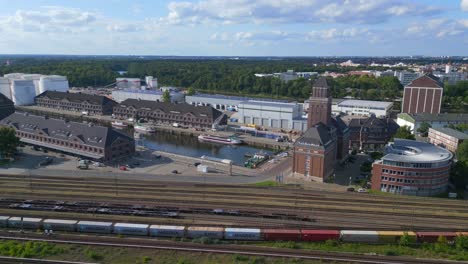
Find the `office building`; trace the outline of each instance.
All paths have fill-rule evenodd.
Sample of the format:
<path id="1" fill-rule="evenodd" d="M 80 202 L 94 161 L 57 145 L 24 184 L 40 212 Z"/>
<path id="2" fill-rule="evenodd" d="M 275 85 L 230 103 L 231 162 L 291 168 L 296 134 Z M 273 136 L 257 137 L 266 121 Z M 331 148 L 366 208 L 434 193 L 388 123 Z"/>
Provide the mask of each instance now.
<path id="1" fill-rule="evenodd" d="M 464 141 L 468 139 L 468 134 L 451 128 L 445 127 L 441 127 L 437 128 L 429 128 L 428 137 L 429 142 L 437 146 L 442 147 L 454 153 L 455 153 L 459 145 Z"/>
<path id="2" fill-rule="evenodd" d="M 425 113 L 436 114 L 440 113 L 441 106 L 442 102 L 443 90 L 443 85 L 438 78 L 430 74 L 429 75 L 425 75 L 414 80 L 412 82 L 405 86 L 404 91 L 402 106 L 402 113 L 416 114 Z"/>
<path id="3" fill-rule="evenodd" d="M 383 158 L 374 162 L 372 170 L 372 189 L 390 193 L 421 196 L 431 196 L 446 192 L 448 187 L 450 170 L 453 156 L 451 152 L 443 148 L 435 146 L 429 143 L 420 142 L 412 140 L 397 139 L 387 146 Z"/>
<path id="4" fill-rule="evenodd" d="M 394 76 L 397 77 L 397 78 L 403 86 L 405 86 L 412 82 L 414 80 L 422 76 L 422 74 L 418 72 L 414 72 L 402 71 L 400 72 L 396 71 L 395 73 L 394 71 Z"/>
<path id="5" fill-rule="evenodd" d="M 369 116 L 374 115 L 378 117 L 386 117 L 390 116 L 393 106 L 393 102 L 374 101 L 364 100 L 347 100 L 346 99 L 337 101 L 333 100 L 332 105 L 332 113 L 336 115 L 342 114 L 346 115 L 365 116 Z"/>

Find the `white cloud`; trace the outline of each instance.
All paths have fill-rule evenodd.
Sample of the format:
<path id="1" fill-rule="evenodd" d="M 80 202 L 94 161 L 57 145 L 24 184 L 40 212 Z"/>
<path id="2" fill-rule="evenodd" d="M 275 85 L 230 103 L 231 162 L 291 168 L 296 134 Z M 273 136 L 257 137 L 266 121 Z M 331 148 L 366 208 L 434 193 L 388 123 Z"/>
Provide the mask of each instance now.
<path id="1" fill-rule="evenodd" d="M 397 16 L 426 16 L 441 12 L 436 8 L 428 6 L 424 6 L 397 0 L 199 0 L 196 2 L 172 2 L 168 4 L 169 13 L 166 17 L 160 18 L 161 22 L 169 24 L 181 24 L 179 25 L 210 23 L 228 24 L 241 23 L 317 23 L 321 22 L 367 24 L 380 23 Z"/>
<path id="2" fill-rule="evenodd" d="M 408 27 L 405 32 L 407 36 L 416 37 L 429 37 L 436 36 L 437 38 L 441 38 L 460 35 L 464 34 L 468 34 L 468 20 L 456 20 L 439 18 L 426 21 L 423 23 L 413 24 Z"/>
<path id="3" fill-rule="evenodd" d="M 463 11 L 467 11 L 468 13 L 468 0 L 461 0 L 461 5 L 460 3 L 461 8 Z"/>
<path id="4" fill-rule="evenodd" d="M 124 33 L 136 32 L 141 30 L 143 29 L 140 25 L 131 23 L 124 24 L 120 23 L 121 24 L 111 24 L 106 27 L 106 28 L 108 31 Z"/>
<path id="5" fill-rule="evenodd" d="M 17 10 L 14 15 L 9 16 L 5 18 L 0 22 L 4 27 L 16 30 L 19 29 L 23 31 L 30 32 L 77 32 L 90 30 L 92 25 L 96 22 L 97 16 L 96 14 L 90 12 L 86 12 L 79 9 L 54 6 L 42 7 L 40 10 Z"/>

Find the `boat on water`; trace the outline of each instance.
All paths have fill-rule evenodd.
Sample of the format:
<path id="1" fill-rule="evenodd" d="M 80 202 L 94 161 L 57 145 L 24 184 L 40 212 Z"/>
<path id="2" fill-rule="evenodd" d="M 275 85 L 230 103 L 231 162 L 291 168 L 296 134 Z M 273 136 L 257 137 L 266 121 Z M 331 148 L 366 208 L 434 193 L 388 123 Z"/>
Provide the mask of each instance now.
<path id="1" fill-rule="evenodd" d="M 140 125 L 136 125 L 135 124 L 134 129 L 136 132 L 145 133 L 152 133 L 156 132 L 155 128 L 147 126 Z"/>
<path id="2" fill-rule="evenodd" d="M 210 142 L 224 144 L 235 145 L 242 144 L 243 142 L 243 141 L 234 137 L 226 137 L 207 135 L 199 135 L 198 138 L 201 141 L 206 142 Z"/>
<path id="3" fill-rule="evenodd" d="M 115 121 L 111 123 L 112 127 L 119 128 L 123 128 L 127 127 L 127 124 L 123 123 L 124 122 Z"/>

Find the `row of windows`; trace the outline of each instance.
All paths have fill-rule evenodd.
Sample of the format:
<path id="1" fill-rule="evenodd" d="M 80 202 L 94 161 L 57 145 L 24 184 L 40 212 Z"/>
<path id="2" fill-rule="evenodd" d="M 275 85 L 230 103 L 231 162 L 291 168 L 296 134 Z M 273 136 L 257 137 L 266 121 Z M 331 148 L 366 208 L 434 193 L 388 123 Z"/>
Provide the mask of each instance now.
<path id="1" fill-rule="evenodd" d="M 56 106 L 62 107 L 66 106 L 67 107 L 73 107 L 91 109 L 98 109 L 103 108 L 99 105 L 92 105 L 80 103 L 67 102 L 59 101 L 42 100 L 38 100 L 37 102 L 39 106 L 50 107 L 58 107 Z"/>
<path id="2" fill-rule="evenodd" d="M 451 161 L 440 162 L 430 163 L 414 163 L 400 162 L 385 160 L 383 160 L 383 164 L 386 165 L 401 167 L 412 168 L 435 168 L 449 165 Z"/>
<path id="3" fill-rule="evenodd" d="M 151 112 L 134 111 L 128 110 L 123 110 L 119 109 L 117 112 L 117 108 L 115 112 L 117 114 L 138 114 L 139 116 L 143 116 L 155 118 L 159 118 L 175 120 L 183 120 L 191 122 L 209 123 L 212 120 L 205 118 L 195 118 L 185 117 L 178 115 L 162 114 Z"/>
<path id="4" fill-rule="evenodd" d="M 80 144 L 51 138 L 42 136 L 32 135 L 28 133 L 24 133 L 19 131 L 17 131 L 17 135 L 20 137 L 48 143 L 66 147 L 73 148 L 85 151 L 98 153 L 102 154 L 103 153 L 103 149 L 95 147 L 88 146 Z"/>
<path id="5" fill-rule="evenodd" d="M 449 172 L 449 170 L 434 171 L 428 172 L 422 172 L 402 171 L 398 171 L 386 169 L 382 169 L 382 172 L 386 174 L 396 175 L 405 176 L 426 176 L 424 177 L 432 176 L 447 175 Z"/>
<path id="6" fill-rule="evenodd" d="M 447 182 L 447 178 L 440 178 L 421 180 L 406 179 L 400 178 L 396 178 L 384 176 L 382 176 L 381 179 L 383 181 L 393 182 L 409 184 L 415 184 L 419 185 L 426 184 L 430 184 L 434 185 L 435 184 L 439 184 Z"/>
<path id="7" fill-rule="evenodd" d="M 429 187 L 431 188 L 425 187 L 419 187 L 415 189 L 411 190 L 404 190 L 405 193 L 415 193 L 420 192 L 429 191 L 433 193 L 436 193 L 440 191 L 444 191 L 446 188 L 446 186 L 441 186 L 437 187 Z M 402 186 L 393 185 L 389 184 L 381 184 L 380 189 L 381 191 L 386 192 L 395 192 L 399 193 L 403 191 Z"/>

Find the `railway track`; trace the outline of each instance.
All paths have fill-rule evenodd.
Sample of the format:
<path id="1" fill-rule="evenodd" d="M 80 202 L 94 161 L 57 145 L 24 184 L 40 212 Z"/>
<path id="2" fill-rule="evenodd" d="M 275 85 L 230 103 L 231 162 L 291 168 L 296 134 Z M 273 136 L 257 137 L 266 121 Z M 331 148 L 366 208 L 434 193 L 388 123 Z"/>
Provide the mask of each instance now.
<path id="1" fill-rule="evenodd" d="M 313 251 L 273 248 L 244 245 L 201 245 L 190 243 L 186 243 L 140 238 L 117 238 L 104 236 L 62 235 L 51 238 L 45 238 L 40 235 L 34 234 L 2 233 L 0 239 L 8 240 L 27 241 L 39 241 L 51 243 L 114 247 L 141 248 L 156 250 L 166 250 L 183 251 L 216 254 L 234 254 L 280 258 L 289 258 L 309 260 L 315 260 L 324 262 L 343 263 L 363 263 L 386 264 L 437 264 L 468 263 L 462 262 L 434 259 L 427 259 L 403 257 L 395 257 L 367 254 L 359 254 Z"/>

